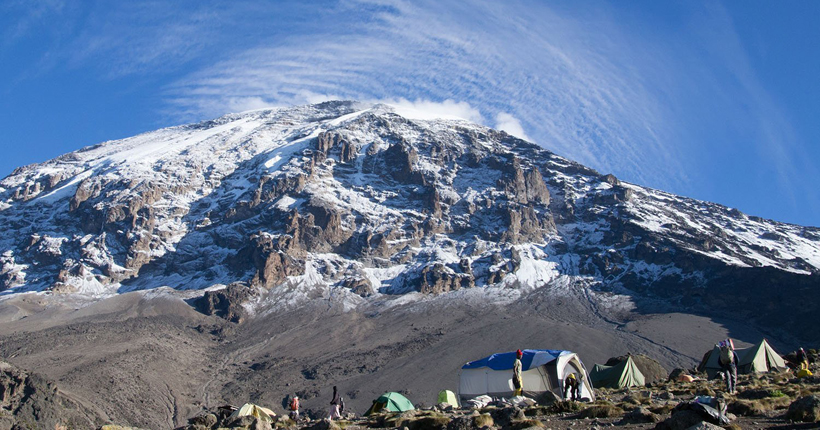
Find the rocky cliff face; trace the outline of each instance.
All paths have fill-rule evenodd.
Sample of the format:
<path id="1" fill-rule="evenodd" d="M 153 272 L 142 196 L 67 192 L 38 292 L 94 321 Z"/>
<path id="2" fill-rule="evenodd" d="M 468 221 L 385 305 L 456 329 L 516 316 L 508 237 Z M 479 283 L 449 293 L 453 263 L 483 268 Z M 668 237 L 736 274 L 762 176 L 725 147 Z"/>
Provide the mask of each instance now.
<path id="1" fill-rule="evenodd" d="M 2 409 L 0 416 L 0 427 L 7 428 L 94 428 L 102 422 L 96 414 L 78 403 L 68 398 L 57 390 L 55 383 L 39 375 L 16 367 L 4 361 L 0 361 L 0 405 Z"/>
<path id="2" fill-rule="evenodd" d="M 341 293 L 351 305 L 413 293 L 444 294 L 457 290 L 481 288 L 501 294 L 553 287 L 558 278 L 585 279 L 593 294 L 629 296 L 636 306 L 662 306 L 745 315 L 765 325 L 796 327 L 818 309 L 820 287 L 820 229 L 784 224 L 752 217 L 719 205 L 693 200 L 619 181 L 504 133 L 462 121 L 414 119 L 385 105 L 363 105 L 351 102 L 329 103 L 232 115 L 194 125 L 174 127 L 89 147 L 41 164 L 21 167 L 0 183 L 0 286 L 6 294 L 32 290 L 99 295 L 164 286 L 180 289 L 199 289 L 236 283 L 266 289 L 285 297 L 307 299 Z M 806 297 L 807 305 L 783 318 L 783 308 L 792 296 Z M 206 308 L 221 309 L 215 294 Z M 222 310 L 238 319 L 234 310 Z"/>

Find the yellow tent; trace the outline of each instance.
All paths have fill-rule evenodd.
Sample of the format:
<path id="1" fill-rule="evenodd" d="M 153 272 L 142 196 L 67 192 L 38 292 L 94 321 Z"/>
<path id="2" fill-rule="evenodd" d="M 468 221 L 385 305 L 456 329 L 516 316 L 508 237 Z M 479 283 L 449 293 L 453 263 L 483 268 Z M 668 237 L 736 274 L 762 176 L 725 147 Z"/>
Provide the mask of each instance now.
<path id="1" fill-rule="evenodd" d="M 437 403 L 446 403 L 451 405 L 458 409 L 459 405 L 456 395 L 452 391 L 448 390 L 441 390 L 438 395 Z"/>
<path id="2" fill-rule="evenodd" d="M 253 416 L 257 418 L 262 421 L 268 422 L 272 422 L 276 414 L 271 410 L 251 403 L 247 403 L 235 411 L 230 415 L 231 419 L 243 416 Z"/>

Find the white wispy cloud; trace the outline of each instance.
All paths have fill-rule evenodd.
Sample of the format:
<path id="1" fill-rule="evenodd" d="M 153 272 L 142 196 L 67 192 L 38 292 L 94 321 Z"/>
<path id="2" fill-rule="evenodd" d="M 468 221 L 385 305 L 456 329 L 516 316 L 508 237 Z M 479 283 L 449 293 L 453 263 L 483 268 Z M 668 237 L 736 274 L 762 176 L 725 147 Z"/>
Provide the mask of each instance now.
<path id="1" fill-rule="evenodd" d="M 92 67 L 110 80 L 146 75 L 161 85 L 159 108 L 173 121 L 198 120 L 231 112 L 340 99 L 387 102 L 401 107 L 469 119 L 536 142 L 557 153 L 629 181 L 732 204 L 732 173 L 757 186 L 774 183 L 769 192 L 790 196 L 796 207 L 820 209 L 820 195 L 808 185 L 820 176 L 787 114 L 758 78 L 728 13 L 718 3 L 684 4 L 678 29 L 666 32 L 651 28 L 621 5 L 560 4 L 523 1 L 343 0 L 326 3 L 233 1 L 229 7 L 208 0 L 179 3 L 150 0 L 119 4 L 13 0 L 0 4 L 0 11 L 12 15 L 0 23 L 5 41 L 0 44 L 0 59 L 16 41 L 44 33 L 53 40 L 40 63 L 18 74 L 31 77 L 32 69 Z M 748 169 L 771 170 L 771 178 L 750 177 Z"/>
<path id="2" fill-rule="evenodd" d="M 684 181 L 686 174 L 675 149 L 661 140 L 668 123 L 652 94 L 644 87 L 636 70 L 611 60 L 619 49 L 618 32 L 589 33 L 590 24 L 606 30 L 607 21 L 590 23 L 559 14 L 544 5 L 474 1 L 443 5 L 436 2 L 375 1 L 348 1 L 339 6 L 337 18 L 317 33 L 291 35 L 284 41 L 264 44 L 232 55 L 177 82 L 168 90 L 174 111 L 209 116 L 220 114 L 240 100 L 260 98 L 274 105 L 298 104 L 311 101 L 307 95 L 331 95 L 355 99 L 456 100 L 477 108 L 475 117 L 496 119 L 492 126 L 500 124 L 561 154 L 601 169 L 626 172 L 631 179 L 666 186 Z M 659 163 L 644 163 L 647 158 L 657 159 Z"/>
<path id="3" fill-rule="evenodd" d="M 495 128 L 506 132 L 512 135 L 522 139 L 531 141 L 532 139 L 528 137 L 519 120 L 507 112 L 499 112 L 496 116 L 496 123 Z"/>

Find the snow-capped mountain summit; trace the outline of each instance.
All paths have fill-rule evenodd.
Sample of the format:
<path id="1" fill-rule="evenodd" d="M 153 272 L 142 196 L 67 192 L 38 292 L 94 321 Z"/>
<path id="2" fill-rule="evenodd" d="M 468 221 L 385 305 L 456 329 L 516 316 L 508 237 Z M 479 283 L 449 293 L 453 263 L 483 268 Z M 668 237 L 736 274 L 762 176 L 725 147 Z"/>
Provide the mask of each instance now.
<path id="1" fill-rule="evenodd" d="M 465 289 L 482 289 L 502 295 L 579 284 L 601 294 L 629 295 L 638 300 L 661 298 L 672 306 L 717 307 L 741 314 L 787 294 L 816 294 L 820 267 L 820 230 L 755 218 L 719 205 L 686 198 L 619 181 L 504 133 L 458 119 L 422 119 L 385 105 L 368 105 L 352 102 L 329 102 L 315 105 L 232 114 L 210 121 L 160 130 L 88 147 L 40 164 L 21 167 L 0 182 L 0 287 L 8 294 L 26 291 L 47 291 L 99 295 L 164 286 L 180 289 L 199 289 L 242 282 L 287 294 L 344 294 L 352 304 L 405 293 L 438 294 Z M 765 307 L 757 316 L 767 319 Z"/>

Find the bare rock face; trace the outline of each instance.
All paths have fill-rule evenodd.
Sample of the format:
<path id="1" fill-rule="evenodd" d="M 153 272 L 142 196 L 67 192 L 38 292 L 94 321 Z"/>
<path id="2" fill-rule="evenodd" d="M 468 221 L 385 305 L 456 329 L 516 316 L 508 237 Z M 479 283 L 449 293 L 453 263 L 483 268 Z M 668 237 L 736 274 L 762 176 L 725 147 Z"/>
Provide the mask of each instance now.
<path id="1" fill-rule="evenodd" d="M 193 125 L 175 127 L 90 147 L 47 162 L 18 169 L 0 184 L 0 289 L 24 287 L 28 290 L 94 294 L 167 285 L 200 288 L 244 282 L 255 287 L 273 288 L 304 272 L 307 261 L 315 267 L 323 288 L 347 288 L 365 297 L 376 290 L 356 268 L 389 269 L 384 289 L 439 294 L 468 286 L 496 284 L 514 276 L 511 288 L 541 288 L 558 276 L 585 277 L 593 288 L 656 299 L 687 310 L 729 312 L 746 319 L 745 309 L 755 308 L 754 321 L 796 331 L 819 311 L 814 299 L 820 230 L 764 220 L 715 204 L 693 200 L 620 181 L 507 134 L 465 122 L 441 120 L 423 121 L 404 118 L 389 107 L 332 103 L 231 115 Z M 782 321 L 782 287 L 793 288 L 808 303 Z M 531 279 L 519 271 L 526 259 L 573 262 L 554 266 L 543 263 L 545 279 Z M 755 291 L 736 300 L 726 300 L 749 288 Z M 701 294 L 719 289 L 723 294 Z M 162 150 L 142 151 L 143 146 Z"/>
<path id="2" fill-rule="evenodd" d="M 502 241 L 512 243 L 516 243 L 536 241 L 555 230 L 555 225 L 550 215 L 546 215 L 543 220 L 539 216 L 533 206 L 511 206 L 507 208 L 504 218 L 505 225 L 507 229 L 502 236 Z"/>
<path id="3" fill-rule="evenodd" d="M 6 362 L 0 362 L 0 405 L 7 413 L 0 415 L 0 428 L 28 428 L 31 423 L 37 423 L 38 428 L 95 428 L 100 423 L 100 419 L 90 411 L 59 394 L 55 384 L 39 375 L 18 368 Z"/>
<path id="4" fill-rule="evenodd" d="M 461 273 L 457 273 L 450 268 L 440 263 L 437 263 L 431 266 L 428 266 L 422 269 L 418 282 L 418 291 L 427 294 L 439 294 L 464 288 L 470 288 L 475 286 L 475 281 L 472 274 Z"/>
<path id="5" fill-rule="evenodd" d="M 234 283 L 221 290 L 206 292 L 201 298 L 196 301 L 196 306 L 197 310 L 207 315 L 215 315 L 235 323 L 241 323 L 247 315 L 242 305 L 256 295 L 256 291 L 252 288 L 245 284 L 239 283 Z"/>
<path id="6" fill-rule="evenodd" d="M 370 281 L 366 278 L 345 278 L 343 282 L 343 287 L 350 289 L 354 293 L 362 297 L 368 297 L 374 294 L 375 291 Z"/>
<path id="7" fill-rule="evenodd" d="M 421 172 L 414 170 L 413 166 L 418 158 L 416 150 L 406 144 L 400 143 L 392 145 L 383 152 L 384 162 L 385 167 L 394 180 L 403 183 L 408 183 L 422 185 L 426 185 L 426 180 Z"/>
<path id="8" fill-rule="evenodd" d="M 275 238 L 269 235 L 261 234 L 256 234 L 251 237 L 251 246 L 246 249 L 242 254 L 249 254 L 255 268 L 256 272 L 251 281 L 251 285 L 271 288 L 280 285 L 289 276 L 294 276 L 304 274 L 304 263 L 295 259 L 283 251 L 279 241 Z"/>
<path id="9" fill-rule="evenodd" d="M 550 193 L 538 168 L 534 167 L 526 173 L 525 180 L 527 196 L 527 200 L 530 202 L 539 203 L 545 205 L 550 205 Z"/>

